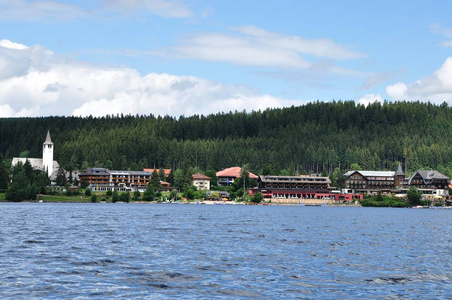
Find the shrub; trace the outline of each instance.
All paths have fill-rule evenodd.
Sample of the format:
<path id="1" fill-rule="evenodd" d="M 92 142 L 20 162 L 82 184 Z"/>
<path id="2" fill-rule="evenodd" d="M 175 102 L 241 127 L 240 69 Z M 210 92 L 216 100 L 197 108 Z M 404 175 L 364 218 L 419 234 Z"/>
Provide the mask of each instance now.
<path id="1" fill-rule="evenodd" d="M 264 198 L 262 194 L 263 193 L 257 192 L 251 197 L 251 202 L 255 203 L 259 203 L 262 202 L 263 198 Z"/>
<path id="2" fill-rule="evenodd" d="M 91 197 L 91 201 L 92 203 L 96 203 L 97 201 L 97 195 L 95 194 L 94 193 Z"/>
<path id="3" fill-rule="evenodd" d="M 119 198 L 119 200 L 123 202 L 128 202 L 126 203 L 130 202 L 130 194 L 129 192 L 125 192 L 121 194 Z"/>
<path id="4" fill-rule="evenodd" d="M 85 192 L 85 196 L 91 196 L 91 189 L 87 188 L 86 188 Z"/>

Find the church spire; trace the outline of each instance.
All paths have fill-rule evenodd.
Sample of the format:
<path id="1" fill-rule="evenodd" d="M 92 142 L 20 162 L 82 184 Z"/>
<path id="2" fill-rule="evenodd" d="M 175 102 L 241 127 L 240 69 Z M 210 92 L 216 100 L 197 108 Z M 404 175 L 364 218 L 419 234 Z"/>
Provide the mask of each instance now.
<path id="1" fill-rule="evenodd" d="M 48 130 L 45 142 L 43 143 L 46 144 L 53 144 L 51 140 L 50 133 L 50 131 Z"/>

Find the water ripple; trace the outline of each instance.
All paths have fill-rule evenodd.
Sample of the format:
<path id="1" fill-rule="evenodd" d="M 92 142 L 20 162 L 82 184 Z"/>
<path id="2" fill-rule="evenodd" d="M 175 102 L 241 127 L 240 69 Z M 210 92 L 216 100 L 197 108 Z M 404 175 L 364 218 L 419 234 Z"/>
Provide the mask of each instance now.
<path id="1" fill-rule="evenodd" d="M 452 292 L 451 262 L 448 258 L 452 250 L 452 244 L 450 211 L 434 210 L 286 207 L 166 205 L 53 204 L 1 203 L 0 208 L 0 298 L 29 299 L 50 299 L 73 298 L 87 299 L 124 298 L 244 299 L 249 298 L 270 299 L 281 298 L 319 299 L 342 298 L 381 298 L 406 299 L 421 298 L 450 299 Z"/>

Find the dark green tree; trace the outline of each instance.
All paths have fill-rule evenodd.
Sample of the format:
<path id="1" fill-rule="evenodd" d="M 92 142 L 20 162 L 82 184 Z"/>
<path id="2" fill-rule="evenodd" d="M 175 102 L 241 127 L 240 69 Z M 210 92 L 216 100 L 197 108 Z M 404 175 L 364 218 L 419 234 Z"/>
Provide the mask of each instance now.
<path id="1" fill-rule="evenodd" d="M 153 201 L 155 196 L 154 189 L 152 185 L 152 184 L 149 183 L 143 195 L 143 200 L 146 201 Z"/>
<path id="2" fill-rule="evenodd" d="M 171 186 L 174 186 L 174 174 L 172 168 L 166 180 L 169 184 L 170 183 Z"/>
<path id="3" fill-rule="evenodd" d="M 264 197 L 261 192 L 256 192 L 251 198 L 251 202 L 256 203 L 261 203 L 263 201 Z"/>
<path id="4" fill-rule="evenodd" d="M 9 172 L 5 162 L 2 155 L 0 153 L 0 190 L 6 190 L 8 186 L 9 176 Z"/>
<path id="5" fill-rule="evenodd" d="M 161 168 L 160 167 L 159 172 L 158 174 L 161 181 L 165 181 L 165 173 L 163 168 Z"/>
<path id="6" fill-rule="evenodd" d="M 420 205 L 422 196 L 422 192 L 415 188 L 416 187 L 411 187 L 407 192 L 407 197 L 410 204 L 411 205 L 413 206 Z"/>
<path id="7" fill-rule="evenodd" d="M 63 168 L 59 168 L 57 174 L 57 176 L 55 182 L 57 186 L 65 186 L 67 182 L 66 178 L 65 171 Z"/>
<path id="8" fill-rule="evenodd" d="M 92 203 L 96 203 L 98 198 L 96 194 L 93 194 L 91 197 L 91 201 Z"/>
<path id="9" fill-rule="evenodd" d="M 120 201 L 128 203 L 130 202 L 130 193 L 128 192 L 125 192 L 121 193 L 121 194 L 119 198 L 120 198 Z"/>
<path id="10" fill-rule="evenodd" d="M 153 186 L 154 191 L 159 191 L 161 189 L 160 178 L 158 173 L 155 168 L 154 171 L 152 173 L 149 184 Z"/>
<path id="11" fill-rule="evenodd" d="M 115 203 L 119 201 L 119 195 L 117 190 L 116 189 L 113 191 L 112 198 L 112 203 Z"/>
<path id="12" fill-rule="evenodd" d="M 10 201 L 17 202 L 25 200 L 29 200 L 36 199 L 37 191 L 36 187 L 31 184 L 26 175 L 25 168 L 13 176 L 13 181 L 8 188 L 5 195 L 6 200 Z"/>

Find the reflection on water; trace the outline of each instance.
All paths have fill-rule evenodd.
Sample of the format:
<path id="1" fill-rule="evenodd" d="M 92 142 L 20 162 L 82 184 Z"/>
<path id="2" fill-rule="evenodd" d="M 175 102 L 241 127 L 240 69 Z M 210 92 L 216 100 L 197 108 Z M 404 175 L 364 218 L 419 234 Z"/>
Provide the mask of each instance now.
<path id="1" fill-rule="evenodd" d="M 164 205 L 122 204 L 51 204 L 9 203 L 0 205 L 0 297 L 22 299 L 39 298 L 198 298 L 258 298 L 263 299 L 286 298 L 440 298 L 449 299 L 452 295 L 451 255 L 452 251 L 452 211 L 428 210 L 360 208 L 246 206 Z"/>

